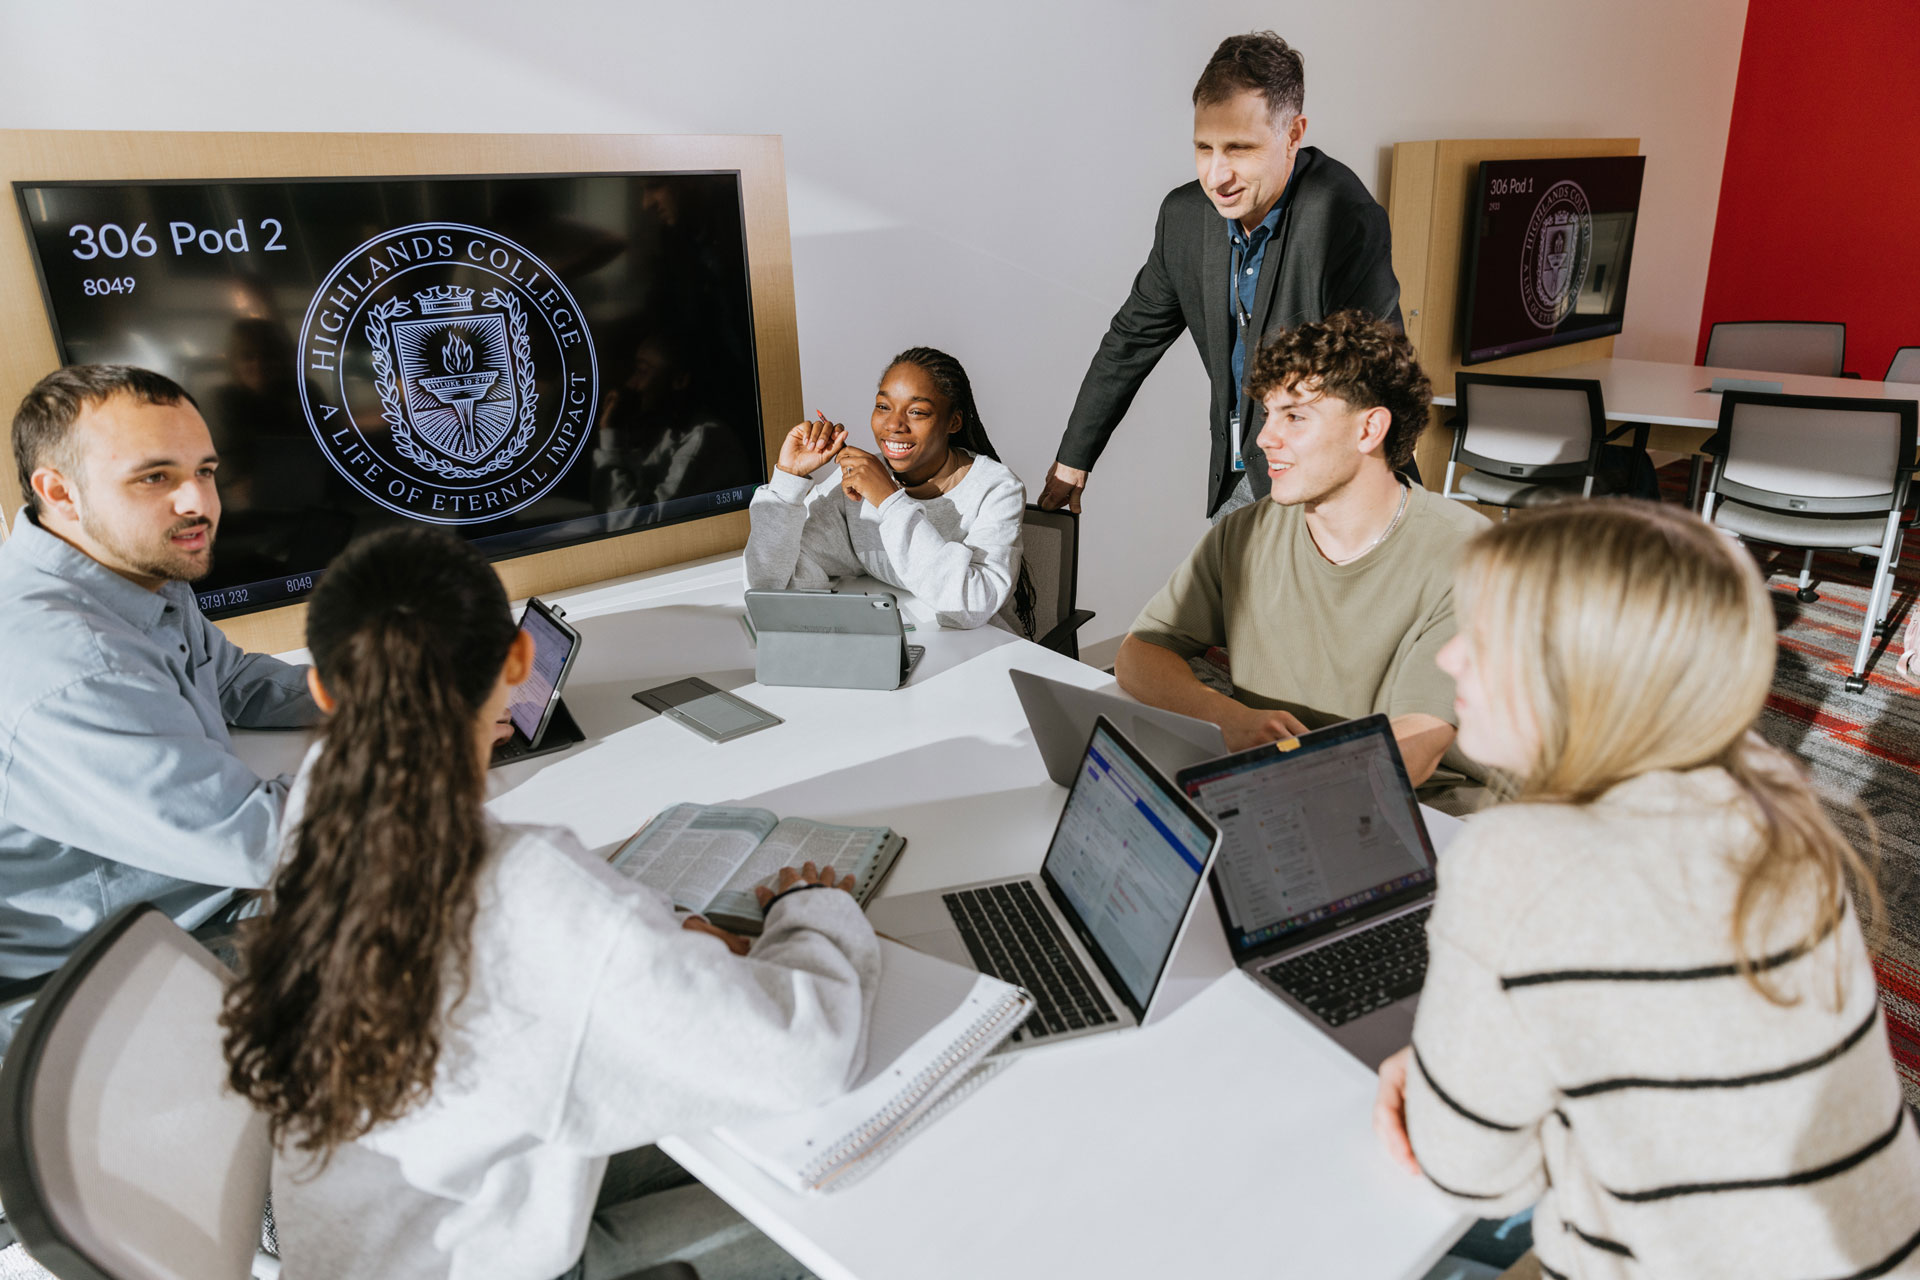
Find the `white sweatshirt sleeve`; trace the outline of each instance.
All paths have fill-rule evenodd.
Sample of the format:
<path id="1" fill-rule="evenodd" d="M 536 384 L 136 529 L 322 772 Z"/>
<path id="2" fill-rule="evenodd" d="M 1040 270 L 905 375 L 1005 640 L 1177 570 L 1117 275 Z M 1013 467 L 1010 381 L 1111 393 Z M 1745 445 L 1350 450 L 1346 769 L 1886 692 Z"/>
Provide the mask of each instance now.
<path id="1" fill-rule="evenodd" d="M 735 956 L 716 938 L 684 930 L 662 902 L 637 903 L 633 916 L 612 939 L 598 975 L 555 1139 L 578 1151 L 611 1153 L 678 1131 L 813 1106 L 844 1091 L 864 1065 L 867 1025 L 880 975 L 879 949 L 871 927 L 849 893 L 824 889 L 793 893 L 780 900 L 748 957 Z"/>
<path id="2" fill-rule="evenodd" d="M 866 572 L 856 556 L 846 528 L 847 504 L 839 489 L 839 468 L 835 466 L 804 478 L 775 468 L 770 482 L 756 491 L 750 503 L 750 533 L 744 556 L 745 585 L 750 590 L 827 587 L 834 576 Z"/>
<path id="3" fill-rule="evenodd" d="M 1022 524 L 1026 500 L 1025 486 L 1009 472 L 988 491 L 961 541 L 948 541 L 916 502 L 898 489 L 877 507 L 862 503 L 859 517 L 876 525 L 884 552 L 899 578 L 897 584 L 937 612 L 942 627 L 968 629 L 986 624 L 1005 606 L 1019 573 Z"/>

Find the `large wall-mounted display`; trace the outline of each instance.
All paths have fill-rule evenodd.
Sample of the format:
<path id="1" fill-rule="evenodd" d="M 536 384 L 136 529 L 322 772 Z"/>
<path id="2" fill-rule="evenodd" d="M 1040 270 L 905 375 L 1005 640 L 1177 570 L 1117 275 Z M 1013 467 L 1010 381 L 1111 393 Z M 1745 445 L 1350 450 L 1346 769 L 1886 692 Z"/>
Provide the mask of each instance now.
<path id="1" fill-rule="evenodd" d="M 61 362 L 131 362 L 169 374 L 197 398 L 221 457 L 222 520 L 214 571 L 197 585 L 203 610 L 220 617 L 303 597 L 334 554 L 358 533 L 407 519 L 448 526 L 498 559 L 744 508 L 766 470 L 741 177 L 735 171 L 468 177 L 318 178 L 204 182 L 15 182 Z"/>
<path id="2" fill-rule="evenodd" d="M 1645 158 L 1640 156 L 1493 160 L 1481 163 L 1467 228 L 1462 323 L 1464 366 L 1621 332 Z"/>

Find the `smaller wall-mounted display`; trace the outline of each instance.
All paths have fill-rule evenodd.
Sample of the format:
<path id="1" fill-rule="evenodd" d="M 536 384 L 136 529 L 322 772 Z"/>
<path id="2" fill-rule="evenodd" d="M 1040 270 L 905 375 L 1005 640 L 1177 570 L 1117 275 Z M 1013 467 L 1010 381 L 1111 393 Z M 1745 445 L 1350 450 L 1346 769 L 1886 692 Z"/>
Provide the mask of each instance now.
<path id="1" fill-rule="evenodd" d="M 1463 364 L 1471 364 L 1621 333 L 1645 157 L 1625 156 L 1482 162 L 1475 186 L 1464 255 Z"/>

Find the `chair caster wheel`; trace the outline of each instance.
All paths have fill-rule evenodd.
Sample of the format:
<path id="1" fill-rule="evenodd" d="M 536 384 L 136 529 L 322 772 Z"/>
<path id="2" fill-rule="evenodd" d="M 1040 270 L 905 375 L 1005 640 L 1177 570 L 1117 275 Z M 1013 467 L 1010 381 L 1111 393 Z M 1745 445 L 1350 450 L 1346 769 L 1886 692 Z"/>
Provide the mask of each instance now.
<path id="1" fill-rule="evenodd" d="M 1811 603 L 1818 600 L 1818 593 L 1812 587 L 1798 589 L 1795 593 L 1796 599 L 1803 603 Z"/>
<path id="2" fill-rule="evenodd" d="M 1868 683 L 1864 676 L 1848 676 L 1844 683 L 1845 690 L 1852 693 L 1864 692 Z"/>

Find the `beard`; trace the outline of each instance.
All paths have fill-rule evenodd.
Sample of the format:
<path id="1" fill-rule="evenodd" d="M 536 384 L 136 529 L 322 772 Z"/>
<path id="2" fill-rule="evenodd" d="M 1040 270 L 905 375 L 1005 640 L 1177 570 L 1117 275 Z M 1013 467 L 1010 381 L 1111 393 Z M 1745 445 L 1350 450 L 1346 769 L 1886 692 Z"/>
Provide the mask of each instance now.
<path id="1" fill-rule="evenodd" d="M 126 536 L 122 531 L 97 522 L 83 512 L 80 523 L 86 535 L 119 560 L 124 567 L 142 575 L 168 581 L 196 582 L 212 570 L 215 524 L 202 516 L 177 522 L 156 539 Z M 183 532 L 202 527 L 207 529 L 207 547 L 199 553 L 183 553 L 171 545 L 170 539 Z"/>

